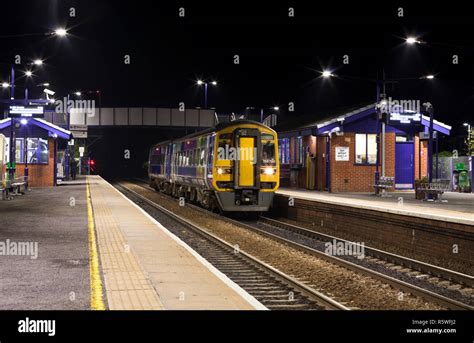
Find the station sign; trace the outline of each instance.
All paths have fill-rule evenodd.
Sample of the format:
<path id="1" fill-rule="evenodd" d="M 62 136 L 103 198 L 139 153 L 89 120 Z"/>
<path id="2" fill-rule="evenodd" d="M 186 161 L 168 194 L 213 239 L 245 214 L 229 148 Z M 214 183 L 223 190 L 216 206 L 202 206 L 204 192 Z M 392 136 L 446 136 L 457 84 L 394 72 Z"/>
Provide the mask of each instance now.
<path id="1" fill-rule="evenodd" d="M 429 138 L 429 132 L 420 132 L 419 135 L 419 139 L 424 140 L 428 140 Z M 433 131 L 432 136 L 433 139 L 437 139 L 437 131 Z"/>
<path id="2" fill-rule="evenodd" d="M 422 117 L 421 113 L 409 112 L 401 113 L 403 112 L 393 112 L 389 114 L 389 123 L 396 124 L 412 124 L 413 122 L 420 123 Z"/>
<path id="3" fill-rule="evenodd" d="M 88 126 L 86 125 L 70 125 L 69 131 L 70 130 L 74 138 L 87 138 L 88 136 Z"/>
<path id="4" fill-rule="evenodd" d="M 350 160 L 349 151 L 349 147 L 335 147 L 335 160 L 338 161 L 348 161 Z"/>
<path id="5" fill-rule="evenodd" d="M 44 107 L 42 106 L 33 105 L 27 106 L 22 106 L 13 105 L 9 106 L 9 116 L 13 118 L 44 118 Z"/>

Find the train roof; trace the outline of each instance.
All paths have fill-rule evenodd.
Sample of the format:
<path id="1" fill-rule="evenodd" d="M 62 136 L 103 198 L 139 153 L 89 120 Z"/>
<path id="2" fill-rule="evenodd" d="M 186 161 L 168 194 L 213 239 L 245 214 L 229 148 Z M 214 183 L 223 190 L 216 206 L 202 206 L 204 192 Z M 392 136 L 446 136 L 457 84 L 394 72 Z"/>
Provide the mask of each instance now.
<path id="1" fill-rule="evenodd" d="M 257 121 L 240 119 L 233 121 L 220 123 L 215 126 L 199 131 L 187 135 L 173 140 L 168 140 L 159 142 L 153 145 L 169 143 L 179 140 L 183 140 L 196 137 L 224 129 L 228 127 L 234 126 L 240 124 L 253 124 L 274 131 L 273 129 Z"/>

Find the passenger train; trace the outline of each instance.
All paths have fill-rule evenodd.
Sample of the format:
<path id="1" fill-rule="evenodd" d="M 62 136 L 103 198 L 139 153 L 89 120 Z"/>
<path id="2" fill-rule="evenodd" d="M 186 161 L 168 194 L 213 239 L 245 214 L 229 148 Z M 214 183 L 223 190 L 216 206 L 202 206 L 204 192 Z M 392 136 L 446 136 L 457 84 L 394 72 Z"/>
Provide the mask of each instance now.
<path id="1" fill-rule="evenodd" d="M 157 190 L 176 197 L 183 197 L 188 201 L 197 203 L 206 208 L 226 212 L 263 212 L 268 210 L 272 203 L 274 194 L 279 186 L 280 175 L 277 133 L 269 127 L 257 122 L 246 120 L 238 120 L 227 123 L 219 124 L 215 127 L 174 140 L 162 142 L 155 145 L 150 149 L 148 170 L 150 185 Z"/>

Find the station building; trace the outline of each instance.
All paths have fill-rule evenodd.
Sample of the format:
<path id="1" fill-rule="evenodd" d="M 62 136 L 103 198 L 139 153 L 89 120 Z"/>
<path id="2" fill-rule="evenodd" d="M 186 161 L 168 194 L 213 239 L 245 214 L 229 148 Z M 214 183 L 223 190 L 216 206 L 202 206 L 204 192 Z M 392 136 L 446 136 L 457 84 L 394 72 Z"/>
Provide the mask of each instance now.
<path id="1" fill-rule="evenodd" d="M 46 187 L 55 186 L 57 181 L 58 170 L 62 170 L 62 161 L 61 154 L 63 154 L 68 142 L 72 137 L 70 132 L 41 118 L 13 118 L 6 118 L 0 121 L 0 137 L 3 137 L 3 153 L 3 163 L 1 172 L 3 177 L 7 172 L 5 163 L 10 161 L 10 139 L 12 132 L 12 121 L 15 140 L 15 162 L 16 166 L 15 173 L 16 178 L 28 175 L 28 185 L 31 187 Z"/>
<path id="2" fill-rule="evenodd" d="M 276 127 L 279 135 L 279 151 L 281 180 L 281 186 L 333 192 L 373 192 L 377 168 L 380 176 L 393 177 L 395 189 L 412 189 L 416 180 L 427 176 L 428 166 L 428 146 L 430 118 L 418 112 L 402 113 L 386 113 L 386 120 L 379 120 L 375 103 L 336 111 L 325 116 L 323 120 L 315 121 L 304 117 Z M 438 147 L 437 140 L 440 134 L 449 135 L 451 127 L 434 119 L 433 132 L 436 155 Z M 381 133 L 380 146 L 377 142 L 377 132 Z"/>

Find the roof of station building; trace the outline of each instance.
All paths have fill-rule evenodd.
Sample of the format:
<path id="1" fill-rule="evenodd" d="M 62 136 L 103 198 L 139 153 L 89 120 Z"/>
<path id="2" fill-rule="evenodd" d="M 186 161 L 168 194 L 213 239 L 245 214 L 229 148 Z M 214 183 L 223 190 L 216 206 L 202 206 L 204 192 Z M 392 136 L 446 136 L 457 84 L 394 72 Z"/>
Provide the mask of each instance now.
<path id="1" fill-rule="evenodd" d="M 316 132 L 317 134 L 329 132 L 333 127 L 340 125 L 343 122 L 352 122 L 368 116 L 373 115 L 376 111 L 376 103 L 372 102 L 350 106 L 328 111 L 322 111 L 315 114 L 302 116 L 296 116 L 280 123 L 274 128 L 277 132 L 282 133 L 298 132 L 298 133 L 303 135 Z M 451 128 L 451 126 L 436 120 L 433 120 L 434 130 L 449 135 Z M 421 124 L 425 126 L 429 126 L 430 117 L 420 114 Z"/>
<path id="2" fill-rule="evenodd" d="M 28 124 L 32 124 L 42 129 L 47 131 L 54 137 L 55 137 L 67 140 L 71 139 L 71 132 L 67 130 L 49 122 L 43 119 L 37 118 L 28 118 Z M 0 120 L 0 130 L 10 127 L 11 123 L 11 118 L 7 118 Z"/>

